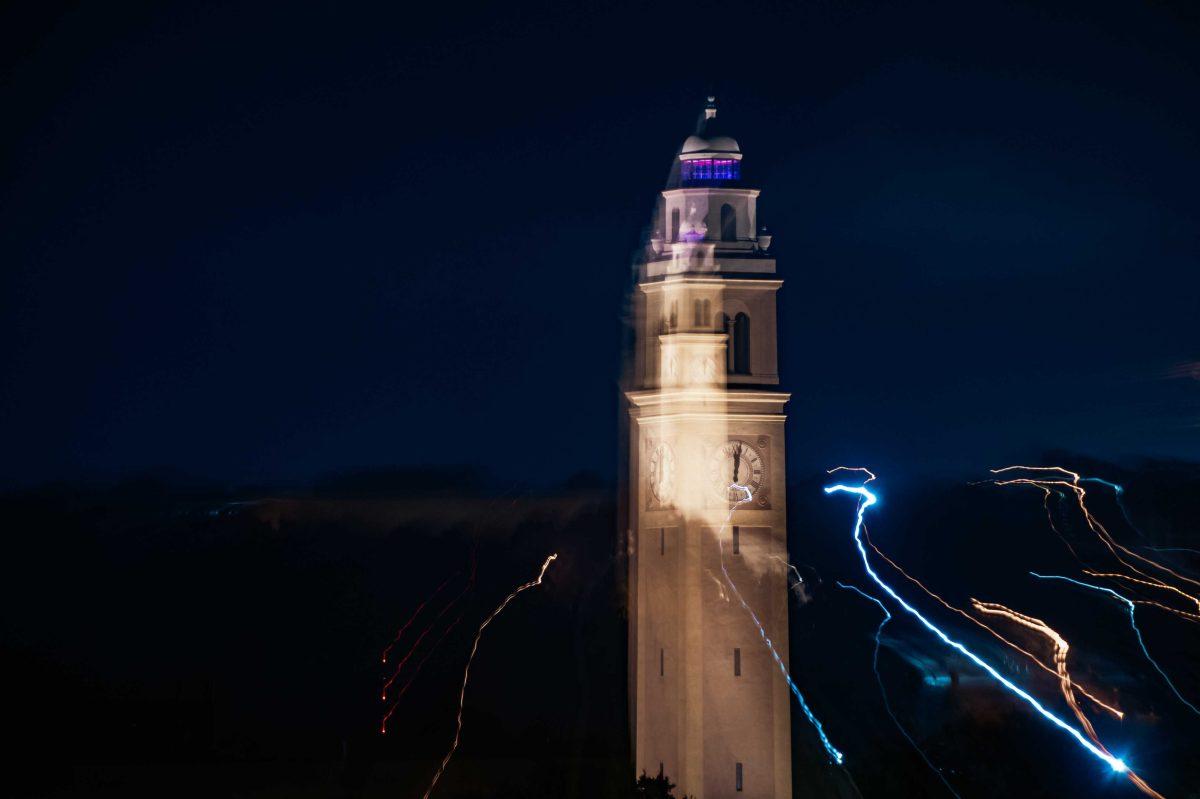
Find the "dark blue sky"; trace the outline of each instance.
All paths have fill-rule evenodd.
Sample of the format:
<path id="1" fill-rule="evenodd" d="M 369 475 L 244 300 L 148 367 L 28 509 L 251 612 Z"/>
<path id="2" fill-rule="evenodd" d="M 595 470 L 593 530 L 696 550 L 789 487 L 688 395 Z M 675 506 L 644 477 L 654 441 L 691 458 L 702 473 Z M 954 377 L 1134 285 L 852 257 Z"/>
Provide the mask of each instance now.
<path id="1" fill-rule="evenodd" d="M 4 13 L 0 195 L 0 433 L 4 486 L 63 477 L 108 477 L 165 465 L 219 480 L 300 480 L 349 467 L 476 462 L 503 479 L 553 483 L 579 468 L 614 473 L 621 312 L 633 255 L 672 157 L 710 90 L 740 140 L 782 263 L 782 375 L 794 395 L 790 436 L 792 474 L 847 460 L 898 470 L 982 469 L 1052 446 L 1109 457 L 1143 453 L 1200 458 L 1200 382 L 1179 366 L 1200 360 L 1200 17 L 1164 4 L 1042 9 L 1036 4 L 845 4 L 769 5 L 519 4 L 371 8 L 344 4 L 155 5 L 9 5 Z"/>

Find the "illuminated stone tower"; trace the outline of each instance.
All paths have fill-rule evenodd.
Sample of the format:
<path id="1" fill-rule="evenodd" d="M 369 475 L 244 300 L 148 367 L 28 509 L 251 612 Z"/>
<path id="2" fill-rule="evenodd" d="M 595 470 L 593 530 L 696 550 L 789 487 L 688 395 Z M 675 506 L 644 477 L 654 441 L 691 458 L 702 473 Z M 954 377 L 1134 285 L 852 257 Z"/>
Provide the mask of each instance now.
<path id="1" fill-rule="evenodd" d="M 789 395 L 777 389 L 776 294 L 780 287 L 768 236 L 757 227 L 757 191 L 741 182 L 742 153 L 736 140 L 719 132 L 715 102 L 710 98 L 695 134 L 684 141 L 658 205 L 655 232 L 641 266 L 634 298 L 635 350 L 627 393 L 629 418 L 628 565 L 631 717 L 636 771 L 656 774 L 661 767 L 683 792 L 701 799 L 729 797 L 788 799 L 791 795 L 790 701 L 787 686 L 751 619 L 726 585 L 721 562 L 784 659 L 788 658 L 784 414 Z M 753 499 L 731 511 L 744 494 L 733 483 L 750 488 Z"/>

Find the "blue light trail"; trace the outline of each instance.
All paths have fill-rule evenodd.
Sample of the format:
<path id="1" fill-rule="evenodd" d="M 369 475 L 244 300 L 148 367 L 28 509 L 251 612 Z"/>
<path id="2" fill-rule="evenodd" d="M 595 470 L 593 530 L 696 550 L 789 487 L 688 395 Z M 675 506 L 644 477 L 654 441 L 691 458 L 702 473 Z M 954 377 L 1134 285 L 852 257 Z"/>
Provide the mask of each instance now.
<path id="1" fill-rule="evenodd" d="M 1183 547 L 1162 547 L 1146 546 L 1145 549 L 1160 552 L 1184 552 L 1197 555 L 1200 555 L 1200 550 Z"/>
<path id="2" fill-rule="evenodd" d="M 726 581 L 735 597 L 753 620 L 762 639 L 780 670 L 790 690 L 797 700 L 808 721 L 813 725 L 825 750 L 835 763 L 839 765 L 843 764 L 844 756 L 832 743 L 827 736 L 821 723 L 810 708 L 802 694 L 790 676 L 789 672 L 759 619 L 742 595 L 726 569 L 722 539 L 724 532 L 737 508 L 752 499 L 752 491 L 747 487 L 733 482 L 729 487 L 744 492 L 745 498 L 735 503 L 717 535 L 719 550 L 721 554 L 720 565 Z"/>
<path id="3" fill-rule="evenodd" d="M 891 614 L 883 603 L 875 597 L 854 586 L 837 581 L 836 584 L 841 588 L 853 591 L 879 606 L 884 614 L 884 618 L 877 628 L 874 637 L 875 645 L 873 655 L 872 664 L 885 708 L 895 725 L 912 747 L 952 794 L 959 799 L 961 798 L 954 788 L 902 725 L 892 709 L 878 666 L 879 651 L 881 643 L 880 639 L 884 628 L 893 618 Z"/>
<path id="4" fill-rule="evenodd" d="M 1080 732 L 1049 711 L 1028 693 L 1010 681 L 959 642 L 954 640 L 901 598 L 871 567 L 861 537 L 865 510 L 878 502 L 876 495 L 864 486 L 848 486 L 841 483 L 823 488 L 826 494 L 841 492 L 856 494 L 861 497 L 858 507 L 853 532 L 854 539 L 866 571 L 876 584 L 917 620 L 947 645 L 961 653 L 984 670 L 1011 692 L 1021 698 L 1046 719 L 1072 736 L 1086 750 L 1109 765 L 1114 772 L 1123 773 L 1127 771 L 1127 766 L 1122 760 L 1106 753 L 1091 742 Z"/>
<path id="5" fill-rule="evenodd" d="M 1062 580 L 1086 588 L 1107 593 L 1122 602 L 1128 607 L 1131 626 L 1137 638 L 1139 644 L 1146 658 L 1159 673 L 1178 699 L 1195 713 L 1200 714 L 1200 709 L 1183 697 L 1166 673 L 1152 657 L 1149 652 L 1135 618 L 1135 603 L 1111 589 L 1087 583 L 1063 576 L 1053 575 L 1042 575 L 1034 572 L 1029 573 L 1036 578 L 1046 580 Z"/>
<path id="6" fill-rule="evenodd" d="M 1122 497 L 1126 490 L 1122 485 L 1108 481 L 1104 479 L 1095 477 L 1082 477 L 1079 482 L 1094 482 L 1105 486 L 1113 490 L 1115 501 L 1121 512 L 1128 526 L 1138 534 L 1138 536 L 1144 539 L 1145 537 L 1141 531 L 1133 522 L 1124 503 Z"/>

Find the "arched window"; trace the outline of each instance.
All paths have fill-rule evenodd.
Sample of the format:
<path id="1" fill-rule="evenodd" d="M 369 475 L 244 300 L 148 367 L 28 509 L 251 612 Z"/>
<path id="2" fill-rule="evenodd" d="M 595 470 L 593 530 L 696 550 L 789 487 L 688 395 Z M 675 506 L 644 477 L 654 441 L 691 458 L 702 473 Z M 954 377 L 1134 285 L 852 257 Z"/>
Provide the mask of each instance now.
<path id="1" fill-rule="evenodd" d="M 669 241 L 676 242 L 680 240 L 680 211 L 678 208 L 671 211 L 671 225 L 669 237 Z"/>
<path id="2" fill-rule="evenodd" d="M 744 313 L 738 313 L 732 320 L 726 315 L 722 314 L 723 331 L 728 335 L 727 348 L 727 368 L 730 374 L 741 375 L 751 375 L 750 364 L 750 321 L 748 315 Z"/>
<path id="3" fill-rule="evenodd" d="M 696 299 L 694 302 L 694 313 L 693 326 L 698 329 L 708 329 L 711 311 L 711 304 L 709 299 Z"/>
<path id="4" fill-rule="evenodd" d="M 738 313 L 734 320 L 734 363 L 733 374 L 746 375 L 751 374 L 750 363 L 750 321 L 748 315 L 744 313 Z"/>
<path id="5" fill-rule="evenodd" d="M 730 204 L 727 203 L 722 205 L 720 213 L 721 227 L 721 241 L 735 241 L 737 237 L 737 221 L 736 212 Z"/>

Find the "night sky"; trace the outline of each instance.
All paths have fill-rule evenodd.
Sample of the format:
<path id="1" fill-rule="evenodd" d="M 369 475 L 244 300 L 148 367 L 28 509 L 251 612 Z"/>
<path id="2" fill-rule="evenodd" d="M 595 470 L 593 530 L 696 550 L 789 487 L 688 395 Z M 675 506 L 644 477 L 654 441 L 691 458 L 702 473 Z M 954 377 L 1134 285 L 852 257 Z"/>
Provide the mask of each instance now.
<path id="1" fill-rule="evenodd" d="M 1195 4 L 817 3 L 689 4 L 6 3 L 0 13 L 0 459 L 0 660 L 15 672 L 7 717 L 18 741 L 6 786 L 23 796 L 408 796 L 424 789 L 454 732 L 462 669 L 479 621 L 554 551 L 555 567 L 488 631 L 465 703 L 467 728 L 440 797 L 621 796 L 630 781 L 618 440 L 627 300 L 658 192 L 710 93 L 741 148 L 780 267 L 780 373 L 788 391 L 788 555 L 806 583 L 789 612 L 792 673 L 851 765 L 830 767 L 804 714 L 792 711 L 796 797 L 849 796 L 932 795 L 944 775 L 967 796 L 1133 796 L 1133 791 L 900 613 L 881 635 L 879 609 L 838 582 L 874 590 L 851 543 L 852 501 L 820 492 L 835 463 L 874 467 L 881 500 L 870 512 L 871 540 L 959 607 L 980 596 L 1044 618 L 1071 639 L 1074 673 L 1120 699 L 1125 719 L 1096 718 L 1101 737 L 1172 798 L 1200 784 L 1190 699 L 1200 703 L 1200 634 L 1169 608 L 1141 611 L 1135 639 L 1123 605 L 1088 589 L 1033 579 L 1115 562 L 1082 512 L 1029 488 L 977 485 L 991 466 L 1058 461 L 1129 490 L 1091 484 L 1090 507 L 1119 540 L 1197 577 L 1200 469 L 1200 13 Z M 424 607 L 445 630 L 405 644 L 430 664 L 381 737 L 381 649 Z M 1060 712 L 1059 685 L 903 582 L 902 593 Z M 1162 599 L 1154 587 L 1104 578 L 1132 596 Z M 938 770 L 916 755 L 906 724 Z"/>
<path id="2" fill-rule="evenodd" d="M 815 4 L 495 4 L 474 8 L 443 4 L 9 4 L 0 19 L 4 124 L 0 132 L 0 433 L 4 487 L 65 478 L 109 478 L 166 467 L 218 482 L 305 481 L 339 470 L 386 465 L 477 464 L 499 478 L 551 484 L 581 469 L 615 477 L 622 316 L 632 263 L 672 158 L 710 91 L 740 141 L 782 268 L 781 373 L 790 391 L 790 468 L 795 475 L 843 461 L 907 473 L 983 469 L 1050 446 L 1115 458 L 1133 454 L 1200 458 L 1200 301 L 1200 15 L 1165 4 L 1084 5 L 1050 11 L 1033 4 Z"/>

